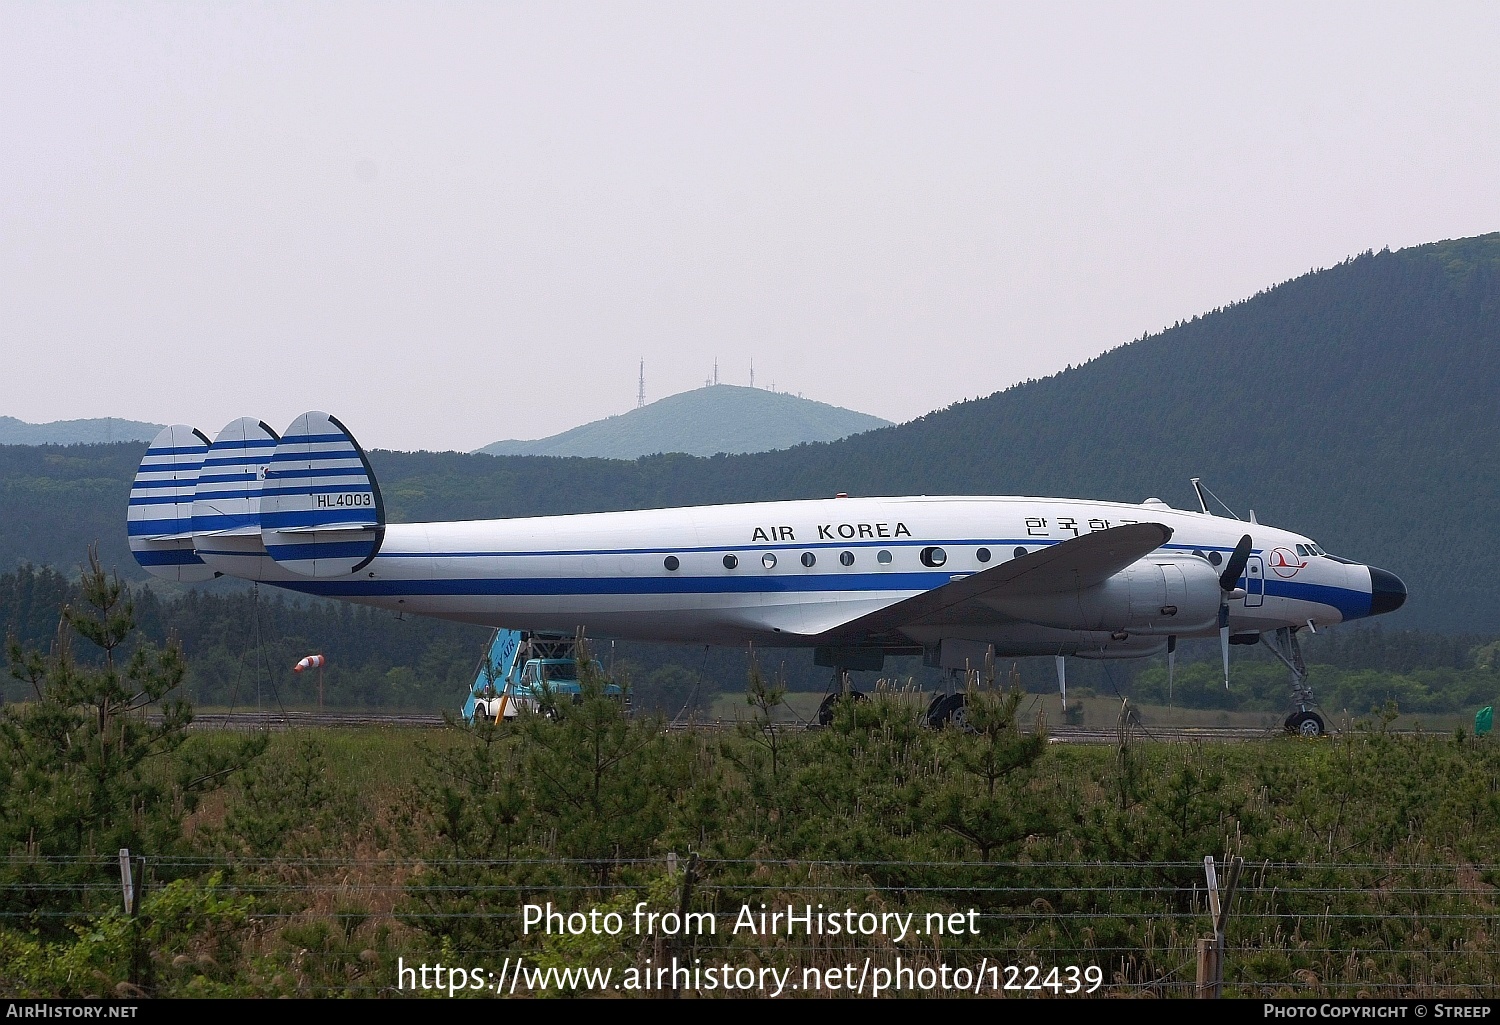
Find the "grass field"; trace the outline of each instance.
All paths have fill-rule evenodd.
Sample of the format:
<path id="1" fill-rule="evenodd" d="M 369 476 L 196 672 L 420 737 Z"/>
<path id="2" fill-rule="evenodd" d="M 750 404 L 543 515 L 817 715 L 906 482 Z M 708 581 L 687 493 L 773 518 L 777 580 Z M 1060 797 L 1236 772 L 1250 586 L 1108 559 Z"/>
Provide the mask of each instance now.
<path id="1" fill-rule="evenodd" d="M 268 735 L 265 751 L 146 850 L 149 883 L 139 927 L 121 917 L 114 851 L 51 861 L 12 847 L 0 891 L 0 993 L 7 995 L 398 995 L 396 964 L 426 961 L 496 966 L 517 956 L 539 965 L 633 969 L 685 952 L 702 960 L 819 972 L 870 958 L 873 965 L 1094 965 L 1104 994 L 1190 994 L 1194 940 L 1207 928 L 1203 857 L 1246 859 L 1229 935 L 1228 993 L 1244 995 L 1495 995 L 1500 963 L 1500 744 L 1433 733 L 1394 735 L 1391 723 L 1351 722 L 1348 731 L 1318 742 L 1276 736 L 1249 742 L 1050 746 L 1031 737 L 1039 702 L 1055 717 L 1057 698 L 980 696 L 977 732 L 920 730 L 914 722 L 926 694 L 886 694 L 840 713 L 830 729 L 778 734 L 752 719 L 721 731 L 667 731 L 604 700 L 569 709 L 558 722 L 532 719 L 497 727 L 291 729 Z M 892 941 L 884 936 L 770 938 L 725 932 L 741 908 L 764 902 L 920 915 L 974 911 L 977 933 Z M 521 905 L 548 902 L 567 910 L 687 907 L 716 917 L 715 936 L 546 936 L 521 931 Z M 225 753 L 244 740 L 240 731 L 195 731 L 184 748 Z M 1085 717 L 1111 722 L 1114 701 L 1085 698 Z M 684 874 L 690 852 L 700 857 L 690 886 Z M 822 695 L 795 696 L 809 714 Z M 1148 726 L 1171 711 L 1143 709 Z"/>

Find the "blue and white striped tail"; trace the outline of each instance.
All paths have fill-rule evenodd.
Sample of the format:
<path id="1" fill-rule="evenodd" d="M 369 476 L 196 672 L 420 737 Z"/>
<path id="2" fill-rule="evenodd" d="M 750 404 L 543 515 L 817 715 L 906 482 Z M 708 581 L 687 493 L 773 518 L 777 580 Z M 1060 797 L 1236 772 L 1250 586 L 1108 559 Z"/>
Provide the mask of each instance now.
<path id="1" fill-rule="evenodd" d="M 324 412 L 309 412 L 296 419 L 279 441 L 262 484 L 260 506 L 261 537 L 268 554 L 279 566 L 301 576 L 321 578 L 343 576 L 357 572 L 375 558 L 383 539 L 385 519 L 381 495 L 364 452 L 342 423 Z"/>
<path id="2" fill-rule="evenodd" d="M 191 426 L 174 424 L 163 429 L 149 446 L 132 485 L 127 514 L 129 544 L 136 561 L 152 575 L 184 584 L 212 579 L 217 573 L 196 555 L 193 540 L 193 499 L 201 466 L 210 446 L 207 437 Z"/>
<path id="3" fill-rule="evenodd" d="M 192 508 L 193 545 L 200 559 L 211 568 L 230 575 L 250 579 L 263 579 L 270 562 L 261 539 L 260 502 L 262 480 L 280 439 L 266 423 L 250 416 L 232 421 L 216 436 L 199 472 Z"/>

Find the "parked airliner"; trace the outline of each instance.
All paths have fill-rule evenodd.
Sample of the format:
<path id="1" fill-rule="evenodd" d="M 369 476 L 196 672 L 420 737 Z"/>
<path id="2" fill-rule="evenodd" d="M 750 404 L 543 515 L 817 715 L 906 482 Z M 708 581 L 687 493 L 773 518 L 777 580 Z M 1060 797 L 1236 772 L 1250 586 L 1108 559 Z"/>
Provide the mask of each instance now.
<path id="1" fill-rule="evenodd" d="M 1179 638 L 1219 636 L 1227 681 L 1229 644 L 1264 642 L 1292 669 L 1294 709 L 1287 727 L 1316 736 L 1325 726 L 1310 704 L 1296 633 L 1396 610 L 1406 601 L 1406 586 L 1390 572 L 1329 555 L 1312 538 L 1276 527 L 1207 513 L 1175 509 L 1154 498 L 1137 504 L 1026 497 L 853 497 L 542 517 L 421 523 L 387 523 L 381 492 L 364 451 L 338 418 L 310 411 L 279 434 L 253 417 L 232 421 L 213 439 L 183 424 L 164 428 L 144 456 L 129 499 L 128 524 L 133 555 L 150 573 L 184 583 L 228 575 L 300 592 L 420 615 L 521 630 L 571 632 L 581 625 L 597 637 L 710 644 L 811 647 L 820 666 L 876 670 L 887 655 L 918 654 L 950 670 L 977 663 L 991 646 L 1000 657 L 1054 655 L 1064 689 L 1063 658 L 1133 658 L 1174 651 Z"/>

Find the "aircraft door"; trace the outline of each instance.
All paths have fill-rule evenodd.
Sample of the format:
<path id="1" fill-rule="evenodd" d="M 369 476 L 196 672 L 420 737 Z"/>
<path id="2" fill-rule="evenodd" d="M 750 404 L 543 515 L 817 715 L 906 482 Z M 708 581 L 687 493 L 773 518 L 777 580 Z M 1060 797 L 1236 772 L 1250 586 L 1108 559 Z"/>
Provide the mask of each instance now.
<path id="1" fill-rule="evenodd" d="M 1246 584 L 1246 594 L 1244 602 L 1246 608 L 1263 606 L 1265 590 L 1264 565 L 1262 557 L 1257 555 L 1251 555 L 1246 564 L 1245 574 Z"/>

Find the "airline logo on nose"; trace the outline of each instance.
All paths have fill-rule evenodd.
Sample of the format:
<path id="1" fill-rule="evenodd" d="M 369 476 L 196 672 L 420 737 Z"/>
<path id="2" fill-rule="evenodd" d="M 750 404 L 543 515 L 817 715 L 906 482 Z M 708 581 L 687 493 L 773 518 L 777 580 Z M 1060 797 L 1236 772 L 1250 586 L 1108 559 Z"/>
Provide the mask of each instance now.
<path id="1" fill-rule="evenodd" d="M 1275 548 L 1268 557 L 1268 561 L 1272 569 L 1279 577 L 1289 578 L 1294 576 L 1308 564 L 1288 548 Z"/>

